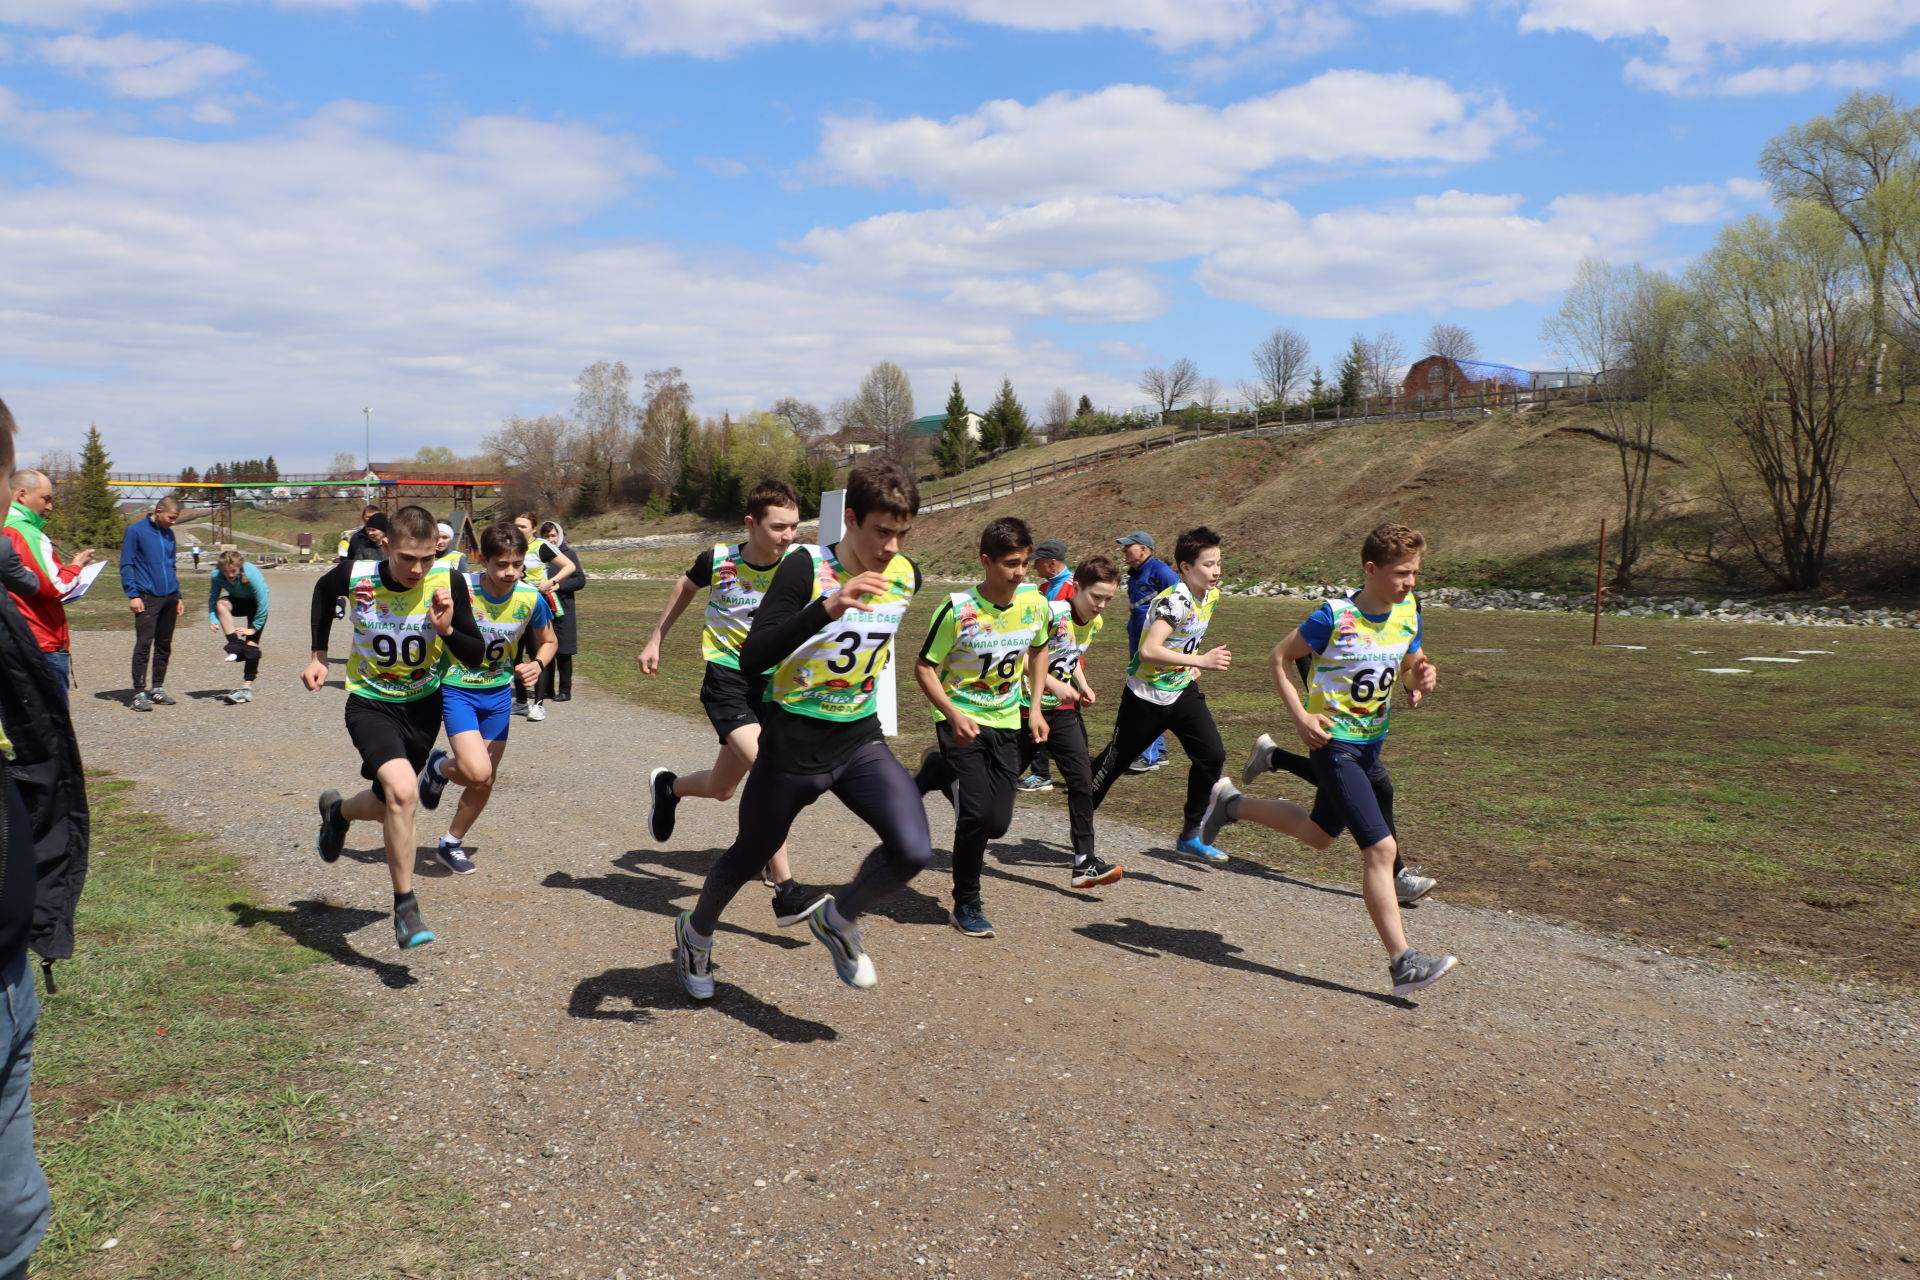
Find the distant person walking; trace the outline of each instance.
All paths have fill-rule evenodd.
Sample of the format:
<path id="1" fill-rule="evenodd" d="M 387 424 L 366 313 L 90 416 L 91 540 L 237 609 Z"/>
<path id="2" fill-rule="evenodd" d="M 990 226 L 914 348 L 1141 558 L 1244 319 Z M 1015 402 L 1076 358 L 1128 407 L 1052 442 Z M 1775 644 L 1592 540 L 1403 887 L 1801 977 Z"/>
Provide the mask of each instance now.
<path id="1" fill-rule="evenodd" d="M 152 514 L 128 527 L 119 557 L 122 586 L 135 620 L 136 639 L 132 657 L 133 711 L 148 712 L 156 705 L 173 705 L 176 701 L 164 689 L 176 622 L 184 610 L 176 570 L 177 548 L 173 527 L 182 513 L 180 501 L 171 495 L 159 499 Z M 150 654 L 152 686 L 148 688 Z"/>
<path id="2" fill-rule="evenodd" d="M 1130 658 L 1137 653 L 1150 604 L 1159 593 L 1178 584 L 1180 580 L 1173 568 L 1154 556 L 1155 544 L 1151 534 L 1144 530 L 1135 530 L 1117 539 L 1128 567 L 1128 592 L 1130 607 L 1128 630 Z M 1135 760 L 1127 766 L 1130 772 L 1144 772 L 1158 767 L 1167 753 L 1163 736 L 1157 739 Z"/>
<path id="3" fill-rule="evenodd" d="M 9 582 L 9 591 L 64 692 L 71 687 L 70 635 L 63 597 L 96 554 L 90 547 L 76 555 L 70 564 L 62 565 L 55 546 L 45 532 L 45 524 L 54 506 L 54 488 L 49 478 L 37 470 L 25 469 L 12 473 L 10 482 L 12 501 L 5 525 L 5 536 L 17 552 L 23 567 L 31 573 L 35 582 L 31 591 L 19 589 L 24 583 Z"/>
<path id="4" fill-rule="evenodd" d="M 556 522 L 548 521 L 541 526 L 540 537 L 559 552 L 558 558 L 548 564 L 549 572 L 563 560 L 573 565 L 570 573 L 552 577 L 554 597 L 560 608 L 554 624 L 558 647 L 554 661 L 543 673 L 536 692 L 539 699 L 560 702 L 570 701 L 574 658 L 578 651 L 578 619 L 575 595 L 585 585 L 587 577 L 578 555 L 565 539 L 564 529 Z"/>
<path id="5" fill-rule="evenodd" d="M 237 550 L 222 551 L 211 578 L 208 596 L 208 619 L 210 627 L 224 635 L 226 651 L 244 663 L 241 684 L 225 697 L 229 705 L 250 703 L 262 654 L 260 643 L 268 617 L 269 589 L 263 574 Z"/>
<path id="6" fill-rule="evenodd" d="M 189 551 L 192 561 L 193 571 L 198 572 L 203 554 L 203 546 L 197 541 L 190 546 Z"/>

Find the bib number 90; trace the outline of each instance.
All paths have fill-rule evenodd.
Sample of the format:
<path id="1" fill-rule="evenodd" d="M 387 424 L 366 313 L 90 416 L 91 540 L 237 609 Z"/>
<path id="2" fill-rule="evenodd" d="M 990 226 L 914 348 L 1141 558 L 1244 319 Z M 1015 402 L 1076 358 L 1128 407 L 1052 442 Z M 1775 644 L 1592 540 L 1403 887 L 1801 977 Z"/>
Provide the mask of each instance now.
<path id="1" fill-rule="evenodd" d="M 410 667 L 418 667 L 424 665 L 428 646 L 426 638 L 418 634 L 408 634 L 396 640 L 395 636 L 384 633 L 377 633 L 371 637 L 370 643 L 377 665 L 384 666 L 402 665 Z"/>

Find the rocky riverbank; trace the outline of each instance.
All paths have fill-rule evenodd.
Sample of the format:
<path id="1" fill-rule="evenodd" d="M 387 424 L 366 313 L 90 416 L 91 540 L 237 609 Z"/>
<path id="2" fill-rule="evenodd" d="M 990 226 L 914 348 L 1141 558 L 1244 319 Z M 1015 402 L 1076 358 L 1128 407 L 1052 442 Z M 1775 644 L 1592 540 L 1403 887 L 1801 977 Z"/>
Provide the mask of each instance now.
<path id="1" fill-rule="evenodd" d="M 1610 616 L 1661 616 L 1786 625 L 1825 626 L 1868 626 L 1920 629 L 1920 609 L 1826 605 L 1800 601 L 1712 599 L 1690 597 L 1608 597 L 1604 610 Z M 1592 594 L 1442 587 L 1422 590 L 1417 594 L 1424 606 L 1487 611 L 1561 611 L 1583 613 L 1592 611 Z M 1356 589 L 1350 585 L 1303 585 L 1280 582 L 1263 582 L 1248 584 L 1222 584 L 1224 595 L 1315 600 L 1341 597 Z"/>

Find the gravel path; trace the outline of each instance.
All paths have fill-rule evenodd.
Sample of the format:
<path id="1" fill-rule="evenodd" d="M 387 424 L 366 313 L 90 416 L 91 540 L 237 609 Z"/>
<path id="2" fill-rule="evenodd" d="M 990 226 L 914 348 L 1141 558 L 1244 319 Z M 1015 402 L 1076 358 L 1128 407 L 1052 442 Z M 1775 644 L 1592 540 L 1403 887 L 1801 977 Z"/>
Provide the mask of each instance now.
<path id="1" fill-rule="evenodd" d="M 393 948 L 375 830 L 357 825 L 339 865 L 312 856 L 313 795 L 356 776 L 337 690 L 299 691 L 293 650 L 274 647 L 256 704 L 232 708 L 204 696 L 232 681 L 208 633 L 183 627 L 172 686 L 182 705 L 136 716 L 123 706 L 127 634 L 77 633 L 77 715 L 89 764 L 140 781 L 133 800 L 243 856 L 261 888 L 237 919 L 282 928 L 336 956 L 345 997 L 388 1009 L 412 1038 L 406 1056 L 377 1064 L 391 1091 L 367 1122 L 416 1134 L 424 1157 L 479 1197 L 517 1277 L 1331 1277 L 1908 1277 L 1920 1275 L 1913 1136 L 1920 1105 L 1913 1004 L 1866 988 L 1824 988 L 1687 961 L 1508 913 L 1428 903 L 1409 914 L 1416 943 L 1458 952 L 1464 967 L 1416 1003 L 1385 997 L 1385 968 L 1354 894 L 1238 860 L 1219 870 L 1175 858 L 1166 835 L 1124 826 L 1125 782 L 1101 826 L 1102 852 L 1130 868 L 1122 883 L 1091 893 L 1066 888 L 1064 818 L 1028 807 L 989 856 L 987 906 L 1002 936 L 972 941 L 944 926 L 942 861 L 867 924 L 882 985 L 869 994 L 843 988 L 804 930 L 780 931 L 753 887 L 729 911 L 716 946 L 721 995 L 705 1009 L 681 997 L 669 962 L 670 924 L 731 832 L 733 806 L 686 802 L 672 850 L 645 838 L 647 767 L 701 768 L 713 753 L 705 720 L 650 714 L 585 685 L 543 725 L 516 724 L 502 784 L 475 836 L 481 875 L 424 875 L 419 895 L 441 942 L 403 957 Z M 793 842 L 803 880 L 837 881 L 868 848 L 867 835 L 830 799 L 805 816 Z M 423 846 L 443 830 L 453 797 L 420 825 Z M 937 846 L 951 830 L 945 801 L 930 800 Z"/>

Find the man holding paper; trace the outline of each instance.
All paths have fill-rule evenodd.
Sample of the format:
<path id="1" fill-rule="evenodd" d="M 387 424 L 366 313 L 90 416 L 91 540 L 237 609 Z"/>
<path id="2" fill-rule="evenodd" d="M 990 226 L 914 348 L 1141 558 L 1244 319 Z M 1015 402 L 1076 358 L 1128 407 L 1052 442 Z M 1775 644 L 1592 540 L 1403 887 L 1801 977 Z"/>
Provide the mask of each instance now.
<path id="1" fill-rule="evenodd" d="M 30 595 L 8 590 L 64 691 L 71 686 L 70 636 L 63 600 L 96 555 L 92 548 L 81 551 L 70 563 L 63 565 L 50 538 L 45 534 L 45 524 L 54 502 L 53 484 L 44 473 L 29 468 L 13 472 L 10 478 L 11 502 L 4 533 L 36 580 L 37 590 Z"/>

